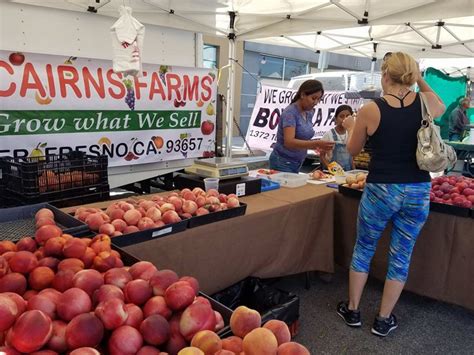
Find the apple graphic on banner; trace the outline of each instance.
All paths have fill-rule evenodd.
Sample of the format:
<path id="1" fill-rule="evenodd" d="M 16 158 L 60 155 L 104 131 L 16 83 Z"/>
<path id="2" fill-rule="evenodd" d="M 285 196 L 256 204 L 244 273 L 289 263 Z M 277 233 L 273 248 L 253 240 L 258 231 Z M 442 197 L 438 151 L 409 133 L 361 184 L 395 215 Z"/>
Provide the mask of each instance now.
<path id="1" fill-rule="evenodd" d="M 11 54 L 10 53 L 9 60 L 12 65 L 16 65 L 17 66 L 22 65 L 25 59 L 25 55 L 19 52 L 15 52 Z"/>
<path id="2" fill-rule="evenodd" d="M 214 130 L 214 124 L 212 121 L 208 120 L 206 121 L 204 121 L 201 126 L 201 131 L 203 135 L 207 135 L 211 134 Z"/>

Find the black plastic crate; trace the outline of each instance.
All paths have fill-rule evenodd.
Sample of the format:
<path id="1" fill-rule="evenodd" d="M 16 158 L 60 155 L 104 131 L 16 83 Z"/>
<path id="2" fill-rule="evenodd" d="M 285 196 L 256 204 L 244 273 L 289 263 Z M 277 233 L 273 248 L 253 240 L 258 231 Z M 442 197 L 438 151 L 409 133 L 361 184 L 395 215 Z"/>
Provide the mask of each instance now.
<path id="1" fill-rule="evenodd" d="M 344 195 L 350 197 L 357 198 L 361 198 L 363 191 L 361 190 L 350 188 L 346 186 L 340 185 L 338 187 L 338 191 Z"/>
<path id="2" fill-rule="evenodd" d="M 189 223 L 187 228 L 192 228 L 211 223 L 239 216 L 245 215 L 246 210 L 247 206 L 244 202 L 240 202 L 240 206 L 232 208 L 228 208 L 228 209 L 210 213 L 205 215 L 197 216 L 192 217 L 188 219 Z"/>
<path id="3" fill-rule="evenodd" d="M 98 156 L 87 155 L 79 152 L 74 152 L 63 155 L 51 155 L 36 157 L 15 158 L 11 157 L 2 157 L 1 167 L 5 191 L 19 200 L 28 203 L 59 201 L 73 197 L 108 192 L 108 159 L 106 155 Z"/>
<path id="4" fill-rule="evenodd" d="M 452 205 L 434 202 L 430 202 L 430 211 L 454 215 L 462 217 L 469 217 L 471 213 L 471 209 Z"/>
<path id="5" fill-rule="evenodd" d="M 188 220 L 182 220 L 182 221 L 157 228 L 154 228 L 123 235 L 111 238 L 113 244 L 119 247 L 124 247 L 140 243 L 154 239 L 167 236 L 176 233 L 184 231 L 188 226 Z"/>
<path id="6" fill-rule="evenodd" d="M 299 306 L 300 302 L 298 296 L 289 292 L 282 290 L 271 285 L 272 282 L 253 277 L 249 277 L 223 290 L 212 295 L 211 297 L 225 306 L 233 310 L 239 306 L 243 305 L 256 310 L 261 314 L 263 324 L 270 320 L 275 319 L 283 321 L 289 326 L 292 336 L 296 335 L 299 317 Z M 229 325 L 220 331 L 221 339 L 233 335 Z"/>
<path id="7" fill-rule="evenodd" d="M 47 203 L 41 203 L 32 205 L 10 208 L 0 209 L 0 240 L 8 240 L 15 241 L 20 239 L 25 236 L 33 236 L 35 233 L 35 221 L 34 217 L 37 211 L 43 208 L 48 208 L 53 212 L 56 224 L 62 229 L 64 233 L 70 234 L 74 236 L 78 236 L 83 234 L 89 230 L 88 226 L 84 223 L 61 211 L 55 207 Z"/>

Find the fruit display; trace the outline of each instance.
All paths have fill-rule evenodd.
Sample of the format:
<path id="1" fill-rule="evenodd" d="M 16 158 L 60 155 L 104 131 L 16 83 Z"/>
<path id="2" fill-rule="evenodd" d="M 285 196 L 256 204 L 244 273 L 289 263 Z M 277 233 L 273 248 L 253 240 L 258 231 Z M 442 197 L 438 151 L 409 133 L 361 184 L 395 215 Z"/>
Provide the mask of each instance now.
<path id="1" fill-rule="evenodd" d="M 150 354 L 167 355 L 206 354 L 220 355 L 231 354 L 294 354 L 305 355 L 310 353 L 303 345 L 292 342 L 288 326 L 282 321 L 272 320 L 261 326 L 261 317 L 258 312 L 243 306 L 237 308 L 230 318 L 230 327 L 234 335 L 222 340 L 216 333 L 225 327 L 223 315 L 213 309 L 210 299 L 200 295 L 198 280 L 190 276 L 179 277 L 174 271 L 165 269 L 158 270 L 151 262 L 139 261 L 125 267 L 120 254 L 111 248 L 111 238 L 103 233 L 91 238 L 76 238 L 57 230 L 54 225 L 43 222 L 53 218 L 52 212 L 42 208 L 35 217 L 39 227 L 34 238 L 26 236 L 15 244 L 10 241 L 0 241 L 0 353 L 13 354 L 27 353 L 44 354 L 109 354 L 113 355 Z"/>
<path id="2" fill-rule="evenodd" d="M 358 173 L 356 174 L 347 174 L 345 177 L 345 183 L 342 184 L 343 186 L 348 187 L 354 189 L 363 190 L 365 186 L 366 182 L 367 174 L 365 173 Z"/>
<path id="3" fill-rule="evenodd" d="M 87 224 L 92 231 L 106 234 L 114 237 L 144 230 L 162 227 L 171 224 L 196 216 L 200 216 L 240 206 L 239 198 L 234 194 L 224 195 L 213 189 L 206 192 L 202 188 L 186 189 L 176 192 L 172 192 L 166 196 L 153 196 L 150 200 L 141 198 L 113 202 L 105 209 L 80 207 L 75 210 L 74 216 Z"/>
<path id="4" fill-rule="evenodd" d="M 467 208 L 472 208 L 474 205 L 474 179 L 462 176 L 441 176 L 433 179 L 431 183 L 430 200 L 432 202 Z"/>

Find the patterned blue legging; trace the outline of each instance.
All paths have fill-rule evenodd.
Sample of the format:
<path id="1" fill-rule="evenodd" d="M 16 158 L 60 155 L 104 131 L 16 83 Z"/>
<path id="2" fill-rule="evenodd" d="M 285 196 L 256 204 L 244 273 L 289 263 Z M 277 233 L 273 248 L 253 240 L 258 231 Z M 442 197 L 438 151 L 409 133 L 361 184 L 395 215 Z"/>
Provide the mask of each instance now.
<path id="1" fill-rule="evenodd" d="M 405 282 L 408 275 L 408 270 L 413 249 L 418 235 L 426 220 L 429 213 L 429 199 L 430 183 L 391 184 L 367 183 L 359 207 L 356 243 L 354 247 L 351 266 L 353 271 L 368 273 L 371 260 L 375 252 L 377 243 L 389 220 L 392 220 L 393 227 L 391 235 L 387 279 Z"/>

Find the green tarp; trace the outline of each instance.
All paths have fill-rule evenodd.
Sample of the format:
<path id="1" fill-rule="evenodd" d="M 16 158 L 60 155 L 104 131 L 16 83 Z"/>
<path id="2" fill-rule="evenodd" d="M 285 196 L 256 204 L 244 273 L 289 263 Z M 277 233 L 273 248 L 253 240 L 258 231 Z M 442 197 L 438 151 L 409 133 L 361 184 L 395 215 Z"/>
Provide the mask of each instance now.
<path id="1" fill-rule="evenodd" d="M 441 98 L 446 106 L 446 112 L 440 117 L 436 118 L 435 122 L 440 126 L 441 134 L 444 139 L 448 139 L 449 119 L 450 114 L 458 104 L 459 99 L 466 95 L 467 78 L 465 76 L 459 77 L 451 77 L 434 68 L 427 68 L 424 74 L 424 79 Z M 471 123 L 473 118 L 471 117 Z"/>

